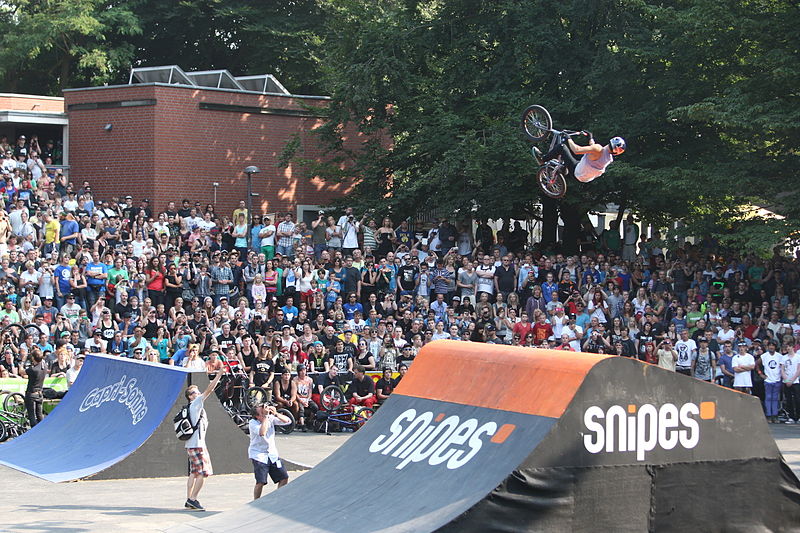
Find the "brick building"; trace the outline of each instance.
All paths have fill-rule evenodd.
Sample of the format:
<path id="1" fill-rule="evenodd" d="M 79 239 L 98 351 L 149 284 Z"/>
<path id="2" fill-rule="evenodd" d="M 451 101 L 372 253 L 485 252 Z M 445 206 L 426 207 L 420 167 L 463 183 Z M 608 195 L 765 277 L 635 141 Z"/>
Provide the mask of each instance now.
<path id="1" fill-rule="evenodd" d="M 215 202 L 218 214 L 230 214 L 240 200 L 246 199 L 246 176 L 242 169 L 253 164 L 262 170 L 253 177 L 253 206 L 256 213 L 294 212 L 300 219 L 308 219 L 318 206 L 347 193 L 352 183 L 330 184 L 317 179 L 307 179 L 295 163 L 281 169 L 278 161 L 287 144 L 297 135 L 301 141 L 296 155 L 304 159 L 323 158 L 323 152 L 312 131 L 322 123 L 321 115 L 313 109 L 326 106 L 327 97 L 290 95 L 271 75 L 235 78 L 225 71 L 185 73 L 175 66 L 133 70 L 130 85 L 69 89 L 64 91 L 64 102 L 69 121 L 70 176 L 74 182 L 90 181 L 98 198 L 107 198 L 131 192 L 135 200 L 148 197 L 155 211 L 165 208 L 168 201 L 188 198 L 206 204 Z M 347 148 L 355 148 L 360 141 L 355 134 L 346 140 Z"/>

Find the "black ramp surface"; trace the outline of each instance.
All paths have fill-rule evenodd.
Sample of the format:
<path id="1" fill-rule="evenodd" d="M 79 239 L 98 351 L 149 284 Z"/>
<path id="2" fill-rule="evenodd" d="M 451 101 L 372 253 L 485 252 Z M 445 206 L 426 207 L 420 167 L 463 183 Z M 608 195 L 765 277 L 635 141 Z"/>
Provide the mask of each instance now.
<path id="1" fill-rule="evenodd" d="M 590 371 L 567 409 L 552 430 L 509 477 L 470 510 L 440 530 L 444 532 L 523 531 L 565 532 L 716 531 L 800 531 L 800 483 L 784 462 L 766 424 L 758 399 L 626 358 L 611 358 L 600 362 Z M 597 447 L 599 428 L 604 434 L 602 448 Z M 619 413 L 610 427 L 608 413 Z"/>
<path id="2" fill-rule="evenodd" d="M 372 531 L 414 532 L 435 530 L 465 511 L 500 483 L 529 453 L 550 429 L 555 419 L 544 417 L 405 396 L 395 393 L 366 425 L 320 465 L 268 496 L 241 508 L 170 530 L 170 532 L 251 532 L 266 527 L 283 532 L 336 531 L 363 532 Z M 425 436 L 417 432 L 447 424 L 457 426 L 463 442 L 437 448 L 435 437 L 431 442 L 432 454 L 418 462 L 407 462 L 417 451 L 421 455 Z M 435 457 L 447 460 L 434 465 L 429 462 Z M 479 434 L 486 423 L 488 433 Z M 404 452 L 413 452 L 404 459 Z M 376 516 L 376 501 L 380 510 Z"/>
<path id="3" fill-rule="evenodd" d="M 172 418 L 187 402 L 184 393 L 185 386 L 196 384 L 202 392 L 208 385 L 209 381 L 205 372 L 193 372 L 188 375 L 187 381 L 162 422 L 145 443 L 126 459 L 91 477 L 92 480 L 173 477 L 188 475 L 188 460 L 184 442 L 177 439 L 175 435 Z M 248 438 L 236 425 L 222 407 L 217 397 L 212 394 L 205 402 L 204 406 L 209 424 L 206 440 L 210 453 L 214 474 L 234 474 L 250 472 L 253 468 L 247 456 Z"/>

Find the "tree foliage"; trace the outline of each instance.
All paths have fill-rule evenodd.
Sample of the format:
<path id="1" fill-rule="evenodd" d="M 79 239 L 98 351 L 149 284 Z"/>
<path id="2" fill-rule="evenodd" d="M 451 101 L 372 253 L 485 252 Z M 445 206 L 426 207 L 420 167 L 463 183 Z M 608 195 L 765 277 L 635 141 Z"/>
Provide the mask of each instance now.
<path id="1" fill-rule="evenodd" d="M 10 0 L 0 5 L 0 82 L 4 91 L 58 94 L 62 88 L 109 82 L 125 82 L 130 66 L 176 64 L 191 70 L 225 68 L 236 74 L 274 73 L 292 93 L 332 94 L 327 124 L 319 130 L 331 150 L 323 163 L 306 161 L 309 174 L 335 181 L 357 176 L 359 184 L 346 201 L 404 214 L 432 209 L 494 217 L 544 217 L 551 227 L 559 216 L 573 231 L 587 213 L 614 203 L 661 227 L 680 218 L 687 233 L 714 236 L 731 246 L 766 252 L 776 243 L 800 234 L 800 189 L 795 178 L 800 166 L 797 142 L 800 119 L 800 32 L 796 24 L 800 7 L 794 0 L 564 0 L 560 2 L 531 2 L 527 0 L 299 0 L 268 2 L 118 0 Z M 618 134 L 627 137 L 629 148 L 602 178 L 586 186 L 571 180 L 565 200 L 541 210 L 533 160 L 519 127 L 520 112 L 532 102 L 548 107 L 558 127 L 592 130 L 599 141 Z M 341 139 L 355 129 L 366 138 L 361 150 L 347 151 Z M 291 138 L 283 155 L 284 163 L 303 152 L 303 138 Z M 783 217 L 760 217 L 754 205 L 773 210 Z"/>
<path id="2" fill-rule="evenodd" d="M 133 60 L 134 48 L 129 39 L 141 32 L 138 19 L 126 4 L 101 0 L 10 0 L 0 4 L 0 72 L 3 90 L 41 94 L 59 94 L 62 88 L 74 86 L 99 84 L 107 81 Z"/>
<path id="3" fill-rule="evenodd" d="M 611 202 L 633 210 L 659 226 L 680 218 L 695 235 L 714 234 L 730 245 L 767 249 L 796 230 L 793 216 L 766 221 L 744 206 L 764 205 L 789 215 L 796 209 L 797 186 L 791 181 L 797 168 L 796 129 L 798 60 L 796 30 L 792 23 L 799 8 L 788 1 L 692 0 L 653 2 L 638 0 L 601 0 L 543 3 L 520 1 L 437 0 L 432 2 L 333 0 L 326 6 L 332 21 L 324 63 L 334 101 L 326 133 L 333 140 L 343 124 L 356 124 L 364 133 L 386 127 L 394 144 L 377 165 L 372 151 L 355 160 L 352 171 L 362 179 L 360 197 L 366 204 L 378 188 L 399 211 L 432 208 L 455 210 L 477 205 L 479 215 L 516 217 L 531 211 L 539 193 L 533 181 L 534 165 L 518 132 L 518 115 L 528 103 L 541 103 L 551 111 L 557 126 L 592 130 L 600 140 L 619 133 L 628 139 L 629 149 L 603 178 L 585 186 L 570 181 L 567 198 L 559 205 L 562 218 L 578 223 L 583 214 Z"/>

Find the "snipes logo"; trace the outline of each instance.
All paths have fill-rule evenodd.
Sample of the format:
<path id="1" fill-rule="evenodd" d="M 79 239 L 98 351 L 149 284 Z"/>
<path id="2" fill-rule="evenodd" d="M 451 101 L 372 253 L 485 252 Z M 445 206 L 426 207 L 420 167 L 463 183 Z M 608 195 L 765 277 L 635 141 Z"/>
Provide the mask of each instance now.
<path id="1" fill-rule="evenodd" d="M 79 408 L 79 412 L 84 412 L 92 408 L 96 408 L 107 402 L 112 402 L 116 401 L 126 406 L 131 414 L 132 420 L 132 424 L 135 425 L 147 414 L 147 404 L 145 396 L 139 387 L 136 386 L 137 382 L 137 378 L 131 378 L 127 381 L 127 376 L 123 375 L 119 381 L 101 388 L 94 388 L 84 398 Z"/>
<path id="2" fill-rule="evenodd" d="M 594 454 L 602 452 L 636 452 L 636 460 L 643 461 L 647 453 L 654 450 L 658 447 L 668 451 L 679 445 L 686 449 L 693 449 L 700 441 L 700 426 L 697 419 L 708 420 L 715 418 L 716 406 L 714 402 L 702 402 L 698 405 L 693 403 L 686 403 L 679 407 L 670 403 L 657 407 L 651 404 L 645 404 L 639 407 L 628 404 L 627 409 L 619 405 L 615 405 L 605 410 L 596 406 L 589 407 L 584 413 L 583 422 L 588 432 L 583 435 L 584 446 L 587 451 Z"/>
<path id="3" fill-rule="evenodd" d="M 443 413 L 436 415 L 431 411 L 418 413 L 415 409 L 408 409 L 399 415 L 390 425 L 388 435 L 382 434 L 373 441 L 369 448 L 369 452 L 389 455 L 402 460 L 395 468 L 401 470 L 410 463 L 425 461 L 434 466 L 446 463 L 447 469 L 457 469 L 469 462 L 487 442 L 502 444 L 514 430 L 516 426 L 512 424 L 504 424 L 498 428 L 498 424 L 492 421 L 483 423 L 474 418 L 469 418 L 462 421 L 460 417 L 453 415 L 448 416 Z"/>

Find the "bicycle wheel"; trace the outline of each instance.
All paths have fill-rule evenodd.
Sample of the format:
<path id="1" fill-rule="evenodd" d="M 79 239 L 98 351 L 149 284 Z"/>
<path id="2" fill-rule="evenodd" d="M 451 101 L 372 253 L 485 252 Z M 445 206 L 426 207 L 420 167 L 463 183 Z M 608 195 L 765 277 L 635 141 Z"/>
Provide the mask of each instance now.
<path id="1" fill-rule="evenodd" d="M 284 434 L 289 434 L 295 429 L 296 423 L 295 419 L 292 413 L 287 409 L 277 409 L 277 413 L 281 414 L 291 419 L 291 424 L 283 425 L 276 425 L 277 430 Z"/>
<path id="2" fill-rule="evenodd" d="M 554 165 L 544 165 L 537 171 L 537 181 L 542 192 L 548 197 L 555 199 L 559 199 L 565 196 L 567 187 L 566 181 L 564 177 L 563 167 Z"/>
<path id="3" fill-rule="evenodd" d="M 531 105 L 523 112 L 521 121 L 523 130 L 528 138 L 532 141 L 537 142 L 544 140 L 549 135 L 552 128 L 552 120 L 550 114 L 544 107 L 537 105 Z"/>
<path id="4" fill-rule="evenodd" d="M 256 386 L 247 388 L 245 395 L 245 401 L 246 405 L 250 408 L 267 403 L 268 399 L 268 394 L 267 390 L 262 387 Z"/>
<path id="5" fill-rule="evenodd" d="M 320 396 L 320 400 L 324 409 L 331 411 L 336 409 L 347 402 L 343 392 L 339 386 L 331 385 L 325 388 L 324 388 Z"/>
<path id="6" fill-rule="evenodd" d="M 14 393 L 7 395 L 3 402 L 3 410 L 17 417 L 22 418 L 26 416 L 26 409 L 23 395 L 19 393 Z"/>
<path id="7" fill-rule="evenodd" d="M 362 408 L 355 413 L 355 430 L 360 429 L 374 414 L 374 410 L 370 408 Z"/>
<path id="8" fill-rule="evenodd" d="M 9 435 L 6 427 L 4 422 L 0 419 L 0 442 L 2 442 L 6 441 L 9 437 Z"/>

